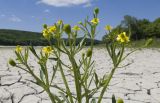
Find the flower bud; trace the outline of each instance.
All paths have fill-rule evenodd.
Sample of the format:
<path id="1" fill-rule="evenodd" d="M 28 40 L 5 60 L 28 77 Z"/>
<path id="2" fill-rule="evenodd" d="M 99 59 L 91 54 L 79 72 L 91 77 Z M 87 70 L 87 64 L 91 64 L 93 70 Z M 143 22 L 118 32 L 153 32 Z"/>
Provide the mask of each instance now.
<path id="1" fill-rule="evenodd" d="M 9 59 L 9 64 L 12 66 L 16 66 L 16 64 L 14 60 L 13 59 Z"/>
<path id="2" fill-rule="evenodd" d="M 116 103 L 115 95 L 113 93 L 112 98 L 112 103 Z"/>
<path id="3" fill-rule="evenodd" d="M 117 103 L 124 103 L 123 99 L 119 98 L 117 99 Z"/>
<path id="4" fill-rule="evenodd" d="M 82 57 L 86 56 L 85 55 L 85 53 L 82 53 Z"/>
<path id="5" fill-rule="evenodd" d="M 87 51 L 87 55 L 86 53 L 87 57 L 91 57 L 92 53 L 92 51 L 90 47 Z"/>
<path id="6" fill-rule="evenodd" d="M 58 20 L 57 23 L 59 25 L 63 24 L 63 21 L 62 20 Z"/>
<path id="7" fill-rule="evenodd" d="M 71 32 L 71 26 L 69 24 L 65 24 L 64 27 L 64 31 L 67 33 L 65 34 L 70 34 Z"/>
<path id="8" fill-rule="evenodd" d="M 47 24 L 43 24 L 43 28 L 47 29 Z"/>
<path id="9" fill-rule="evenodd" d="M 95 14 L 98 14 L 99 12 L 99 8 L 95 8 L 94 10 Z"/>
<path id="10" fill-rule="evenodd" d="M 78 24 L 83 25 L 82 21 L 79 21 Z"/>

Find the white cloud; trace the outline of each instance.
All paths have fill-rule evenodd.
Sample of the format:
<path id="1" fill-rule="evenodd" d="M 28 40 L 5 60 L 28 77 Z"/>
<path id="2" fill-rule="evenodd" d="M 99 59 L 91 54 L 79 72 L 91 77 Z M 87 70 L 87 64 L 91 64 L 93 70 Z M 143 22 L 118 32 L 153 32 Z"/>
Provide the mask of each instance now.
<path id="1" fill-rule="evenodd" d="M 84 4 L 85 5 L 92 2 L 90 1 L 92 0 L 40 0 L 36 3 L 40 4 L 38 3 L 43 3 L 49 5 L 57 7 L 70 6 L 75 5 L 79 5 Z"/>
<path id="2" fill-rule="evenodd" d="M 45 13 L 49 13 L 51 11 L 49 9 L 45 9 L 44 11 Z"/>
<path id="3" fill-rule="evenodd" d="M 31 18 L 35 18 L 36 17 L 32 15 Z"/>
<path id="4" fill-rule="evenodd" d="M 5 17 L 6 15 L 5 14 L 1 14 L 0 17 Z"/>
<path id="5" fill-rule="evenodd" d="M 82 7 L 88 8 L 86 7 L 91 7 L 92 5 L 90 2 L 86 4 Z"/>
<path id="6" fill-rule="evenodd" d="M 9 18 L 10 21 L 15 22 L 21 22 L 22 20 L 18 17 L 14 15 L 10 15 L 12 16 Z"/>

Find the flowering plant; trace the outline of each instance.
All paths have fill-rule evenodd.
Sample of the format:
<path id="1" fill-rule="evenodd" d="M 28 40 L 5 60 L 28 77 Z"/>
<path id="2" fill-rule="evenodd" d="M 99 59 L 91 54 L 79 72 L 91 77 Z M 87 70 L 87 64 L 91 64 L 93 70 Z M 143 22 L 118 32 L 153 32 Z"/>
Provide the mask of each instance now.
<path id="1" fill-rule="evenodd" d="M 124 55 L 125 48 L 128 42 L 130 41 L 129 38 L 125 32 L 112 34 L 110 33 L 107 38 L 106 47 L 108 54 L 112 60 L 113 66 L 108 76 L 104 75 L 101 79 L 94 70 L 94 62 L 92 59 L 92 54 L 94 47 L 94 41 L 96 34 L 96 29 L 100 21 L 99 22 L 98 16 L 99 10 L 97 7 L 94 11 L 92 20 L 85 19 L 85 22 L 80 22 L 72 28 L 69 24 L 64 24 L 62 20 L 60 20 L 52 26 L 44 25 L 44 29 L 42 33 L 43 33 L 44 38 L 48 40 L 49 46 L 43 47 L 39 55 L 37 53 L 34 47 L 30 46 L 26 48 L 22 48 L 21 46 L 17 46 L 15 52 L 17 59 L 16 63 L 13 59 L 9 59 L 9 64 L 25 71 L 31 75 L 35 79 L 35 84 L 43 88 L 50 98 L 53 103 L 87 103 L 101 103 L 104 95 L 114 74 L 116 70 L 119 66 L 122 61 L 131 53 Z M 38 61 L 37 64 L 40 66 L 39 71 L 39 76 L 35 71 L 34 73 L 32 66 L 28 62 L 29 53 L 32 53 Z M 91 43 L 86 52 L 82 53 L 81 58 L 77 62 L 76 56 L 85 46 L 85 39 L 90 37 Z M 57 72 L 60 72 L 65 88 L 53 83 L 55 76 Z M 74 81 L 75 91 L 71 90 L 68 79 L 65 74 L 66 68 L 70 73 L 71 77 Z M 47 62 L 52 59 L 54 63 L 53 65 L 53 69 L 51 77 L 49 74 L 49 67 L 47 66 Z M 85 34 L 78 45 L 76 44 L 77 36 L 80 32 Z M 70 65 L 65 64 L 62 59 L 62 55 L 67 55 Z M 68 47 L 65 41 L 61 38 L 64 33 L 68 35 Z M 111 26 L 107 25 L 105 28 L 107 32 L 111 32 L 112 28 Z M 59 91 L 59 93 L 53 93 L 50 88 L 53 88 Z M 50 42 L 53 38 L 57 41 L 54 45 Z M 122 98 L 116 101 L 119 103 L 123 103 Z M 97 99 L 93 97 L 98 93 L 99 97 Z M 116 103 L 115 98 L 112 98 L 112 103 Z"/>

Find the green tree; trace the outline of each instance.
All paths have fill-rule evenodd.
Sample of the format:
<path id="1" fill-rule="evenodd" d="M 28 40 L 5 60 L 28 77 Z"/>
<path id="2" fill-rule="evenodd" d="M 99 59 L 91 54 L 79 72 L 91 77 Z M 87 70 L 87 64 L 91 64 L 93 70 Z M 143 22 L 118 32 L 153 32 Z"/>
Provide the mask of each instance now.
<path id="1" fill-rule="evenodd" d="M 138 20 L 139 33 L 140 32 L 142 36 L 142 39 L 150 37 L 147 30 L 148 29 L 148 25 L 149 27 L 151 23 L 148 19 L 143 19 L 141 20 L 142 19 Z"/>
<path id="2" fill-rule="evenodd" d="M 154 21 L 153 22 L 155 33 L 155 37 L 160 38 L 160 17 L 158 18 Z"/>
<path id="3" fill-rule="evenodd" d="M 129 33 L 129 29 L 131 33 L 131 39 L 133 40 L 137 40 L 142 39 L 142 37 L 140 29 L 138 25 L 138 19 L 136 17 L 128 16 L 130 15 L 126 15 L 124 16 L 124 20 L 122 20 L 121 24 L 122 28 L 125 28 Z"/>

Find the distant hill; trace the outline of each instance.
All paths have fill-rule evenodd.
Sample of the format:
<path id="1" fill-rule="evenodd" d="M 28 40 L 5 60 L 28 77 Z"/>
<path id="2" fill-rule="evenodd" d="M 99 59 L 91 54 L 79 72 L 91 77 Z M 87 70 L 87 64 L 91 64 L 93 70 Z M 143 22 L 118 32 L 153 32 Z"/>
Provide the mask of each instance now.
<path id="1" fill-rule="evenodd" d="M 32 45 L 37 46 L 48 45 L 48 42 L 43 38 L 42 33 L 34 32 L 26 31 L 16 30 L 4 29 L 0 29 L 0 45 L 12 46 L 17 45 Z M 86 39 L 86 45 L 89 45 L 90 43 L 90 39 Z M 101 42 L 102 41 L 96 40 L 95 39 L 95 44 L 100 44 Z M 79 42 L 82 38 L 78 38 L 77 41 L 77 45 Z M 56 40 L 52 40 L 53 44 L 55 41 Z M 67 41 L 67 39 L 64 40 Z"/>

